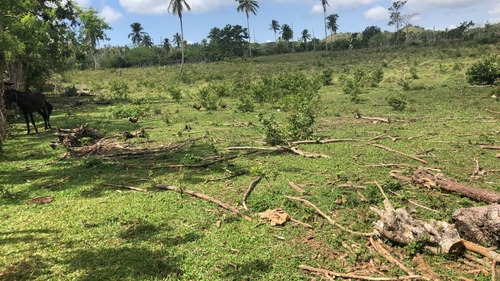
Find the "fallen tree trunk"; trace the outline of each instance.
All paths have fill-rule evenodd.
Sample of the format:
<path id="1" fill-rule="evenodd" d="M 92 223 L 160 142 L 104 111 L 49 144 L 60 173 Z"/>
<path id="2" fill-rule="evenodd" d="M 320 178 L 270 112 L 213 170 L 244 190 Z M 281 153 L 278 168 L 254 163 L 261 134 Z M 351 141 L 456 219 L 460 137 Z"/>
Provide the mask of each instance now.
<path id="1" fill-rule="evenodd" d="M 493 205 L 457 209 L 452 215 L 456 227 L 462 238 L 474 242 L 474 243 L 500 245 L 500 205 L 495 204 Z"/>
<path id="2" fill-rule="evenodd" d="M 440 188 L 447 191 L 455 192 L 478 201 L 489 203 L 500 203 L 500 193 L 475 187 L 462 184 L 455 181 L 439 173 L 438 174 L 434 174 L 427 169 L 419 168 L 413 173 L 412 181 L 417 185 L 428 188 Z"/>
<path id="3" fill-rule="evenodd" d="M 384 199 L 384 207 L 383 211 L 371 206 L 371 210 L 378 214 L 381 218 L 374 225 L 375 230 L 382 236 L 399 244 L 406 245 L 413 241 L 420 241 L 424 243 L 426 249 L 436 253 L 440 253 L 462 255 L 466 251 L 458 232 L 453 225 L 440 221 L 435 221 L 425 222 L 411 217 L 404 208 L 394 209 L 388 199 Z"/>

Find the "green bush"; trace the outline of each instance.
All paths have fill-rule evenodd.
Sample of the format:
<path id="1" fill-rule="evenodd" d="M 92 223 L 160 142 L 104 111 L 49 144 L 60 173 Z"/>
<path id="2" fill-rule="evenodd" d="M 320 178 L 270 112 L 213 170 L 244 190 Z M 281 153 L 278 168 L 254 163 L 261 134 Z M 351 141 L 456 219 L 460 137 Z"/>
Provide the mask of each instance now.
<path id="1" fill-rule="evenodd" d="M 124 105 L 120 106 L 114 107 L 111 113 L 114 118 L 121 118 L 136 117 L 143 116 L 144 112 L 144 110 L 142 106 L 135 105 L 131 106 L 127 105 Z"/>
<path id="2" fill-rule="evenodd" d="M 321 81 L 324 87 L 325 86 L 333 85 L 333 69 L 329 68 L 324 70 L 323 70 L 321 74 Z"/>
<path id="3" fill-rule="evenodd" d="M 489 56 L 480 61 L 475 63 L 469 68 L 468 68 L 466 72 L 467 82 L 474 85 L 493 85 L 496 80 L 500 78 L 500 64 L 498 56 Z"/>
<path id="4" fill-rule="evenodd" d="M 407 104 L 406 99 L 404 96 L 397 96 L 393 95 L 386 98 L 387 103 L 388 101 L 389 106 L 391 106 L 393 110 L 399 111 L 403 111 L 406 107 Z"/>
<path id="5" fill-rule="evenodd" d="M 209 85 L 199 90 L 197 94 L 197 98 L 202 107 L 206 108 L 208 110 L 215 110 L 217 109 L 220 102 L 220 98 L 215 90 L 215 88 Z"/>
<path id="6" fill-rule="evenodd" d="M 253 112 L 255 109 L 255 105 L 254 101 L 248 96 L 244 95 L 239 98 L 239 101 L 237 105 L 237 109 L 241 112 Z"/>
<path id="7" fill-rule="evenodd" d="M 167 92 L 175 102 L 179 102 L 182 98 L 182 93 L 181 89 L 175 86 L 169 86 L 166 90 Z"/>
<path id="8" fill-rule="evenodd" d="M 371 71 L 370 80 L 371 87 L 377 87 L 382 81 L 384 76 L 384 72 L 383 69 L 379 68 L 372 72 Z"/>
<path id="9" fill-rule="evenodd" d="M 269 116 L 271 117 L 266 117 L 262 114 L 259 115 L 259 121 L 263 124 L 264 140 L 265 142 L 271 145 L 280 145 L 285 143 L 283 130 L 279 123 L 276 121 L 274 115 Z"/>
<path id="10" fill-rule="evenodd" d="M 126 99 L 127 97 L 127 92 L 129 88 L 127 84 L 125 82 L 117 80 L 112 80 L 109 86 L 109 90 L 113 99 Z"/>

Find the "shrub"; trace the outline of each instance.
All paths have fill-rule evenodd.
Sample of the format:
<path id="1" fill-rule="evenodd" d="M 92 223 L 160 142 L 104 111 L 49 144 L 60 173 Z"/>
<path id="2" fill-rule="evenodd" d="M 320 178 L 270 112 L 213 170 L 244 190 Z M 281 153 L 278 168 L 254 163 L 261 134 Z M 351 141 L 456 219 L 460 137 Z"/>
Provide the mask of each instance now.
<path id="1" fill-rule="evenodd" d="M 167 92 L 175 102 L 179 102 L 182 98 L 182 93 L 181 89 L 175 86 L 169 86 L 166 90 Z"/>
<path id="2" fill-rule="evenodd" d="M 132 106 L 128 106 L 122 105 L 123 106 L 118 106 L 113 109 L 111 113 L 114 118 L 121 118 L 136 117 L 143 116 L 144 112 L 143 107 L 141 106 L 136 105 Z"/>
<path id="3" fill-rule="evenodd" d="M 498 56 L 489 56 L 478 62 L 473 64 L 469 69 L 468 67 L 466 74 L 467 78 L 467 82 L 474 85 L 493 85 L 496 80 L 500 78 L 500 64 Z"/>
<path id="4" fill-rule="evenodd" d="M 109 90 L 111 94 L 111 97 L 115 99 L 126 99 L 127 97 L 128 86 L 125 82 L 117 80 L 114 80 L 113 82 L 112 80 L 109 86 Z"/>
<path id="5" fill-rule="evenodd" d="M 326 86 L 333 85 L 333 70 L 330 68 L 323 70 L 320 78 L 323 85 Z"/>
<path id="6" fill-rule="evenodd" d="M 393 110 L 401 111 L 405 109 L 407 104 L 406 102 L 406 98 L 403 96 L 393 96 L 395 95 L 387 97 L 386 98 L 387 103 L 388 101 L 389 106 L 391 106 Z"/>
<path id="7" fill-rule="evenodd" d="M 263 124 L 264 140 L 265 142 L 271 145 L 279 145 L 284 143 L 284 135 L 283 130 L 280 126 L 280 125 L 275 119 L 274 115 L 269 116 L 271 117 L 266 117 L 262 114 L 259 115 L 259 121 Z"/>
<path id="8" fill-rule="evenodd" d="M 371 87 L 376 87 L 382 82 L 384 75 L 384 71 L 380 68 L 378 68 L 378 69 L 372 72 L 371 73 L 370 77 Z"/>
<path id="9" fill-rule="evenodd" d="M 249 97 L 245 95 L 244 95 L 242 96 L 241 96 L 237 105 L 237 109 L 242 112 L 253 112 L 255 109 L 255 104 L 253 100 Z"/>
<path id="10" fill-rule="evenodd" d="M 202 107 L 206 108 L 208 110 L 216 110 L 218 106 L 219 102 L 219 97 L 216 92 L 214 88 L 215 87 L 207 86 L 198 91 L 197 96 L 198 100 Z"/>

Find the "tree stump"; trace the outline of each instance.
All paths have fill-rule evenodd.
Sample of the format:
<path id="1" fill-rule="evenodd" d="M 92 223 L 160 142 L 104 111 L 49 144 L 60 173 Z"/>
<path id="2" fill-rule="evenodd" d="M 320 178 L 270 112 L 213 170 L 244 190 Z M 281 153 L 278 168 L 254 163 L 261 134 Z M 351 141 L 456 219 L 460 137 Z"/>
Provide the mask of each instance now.
<path id="1" fill-rule="evenodd" d="M 492 205 L 457 209 L 452 216 L 455 221 L 455 225 L 462 238 L 480 244 L 491 244 L 499 246 L 500 244 L 500 205 L 496 204 Z"/>

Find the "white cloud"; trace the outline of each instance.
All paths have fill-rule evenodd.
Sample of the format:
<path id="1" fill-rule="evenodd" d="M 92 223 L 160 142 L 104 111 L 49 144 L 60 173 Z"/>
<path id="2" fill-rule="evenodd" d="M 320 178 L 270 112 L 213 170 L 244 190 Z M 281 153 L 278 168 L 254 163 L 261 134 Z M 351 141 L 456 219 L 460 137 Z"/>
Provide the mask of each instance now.
<path id="1" fill-rule="evenodd" d="M 376 6 L 371 8 L 364 12 L 364 14 L 365 18 L 373 20 L 385 20 L 389 19 L 390 15 L 390 14 L 387 8 L 386 7 L 378 6 L 379 5 Z"/>
<path id="2" fill-rule="evenodd" d="M 497 3 L 497 0 L 408 0 L 407 4 L 410 10 L 413 11 L 423 12 L 429 10 L 437 8 L 446 8 L 450 9 L 457 8 L 461 8 L 473 6 L 484 6 L 493 4 Z"/>
<path id="3" fill-rule="evenodd" d="M 314 4 L 312 8 L 311 7 L 310 15 L 312 15 L 323 14 L 324 10 L 323 11 L 323 6 L 320 4 Z"/>
<path id="4" fill-rule="evenodd" d="M 120 4 L 126 11 L 130 13 L 147 14 L 163 14 L 168 13 L 168 6 L 171 1 L 163 0 L 119 0 Z M 203 13 L 213 11 L 218 9 L 223 5 L 231 4 L 235 4 L 235 2 L 231 0 L 192 0 L 188 2 L 188 3 L 191 8 L 191 11 L 184 10 L 184 12 Z"/>
<path id="5" fill-rule="evenodd" d="M 119 12 L 107 5 L 106 4 L 100 12 L 100 16 L 104 18 L 108 23 L 111 22 L 117 21 L 119 19 L 123 17 L 123 15 Z"/>
<path id="6" fill-rule="evenodd" d="M 498 4 L 493 8 L 488 11 L 488 12 L 490 15 L 495 16 L 500 15 L 500 4 Z"/>

